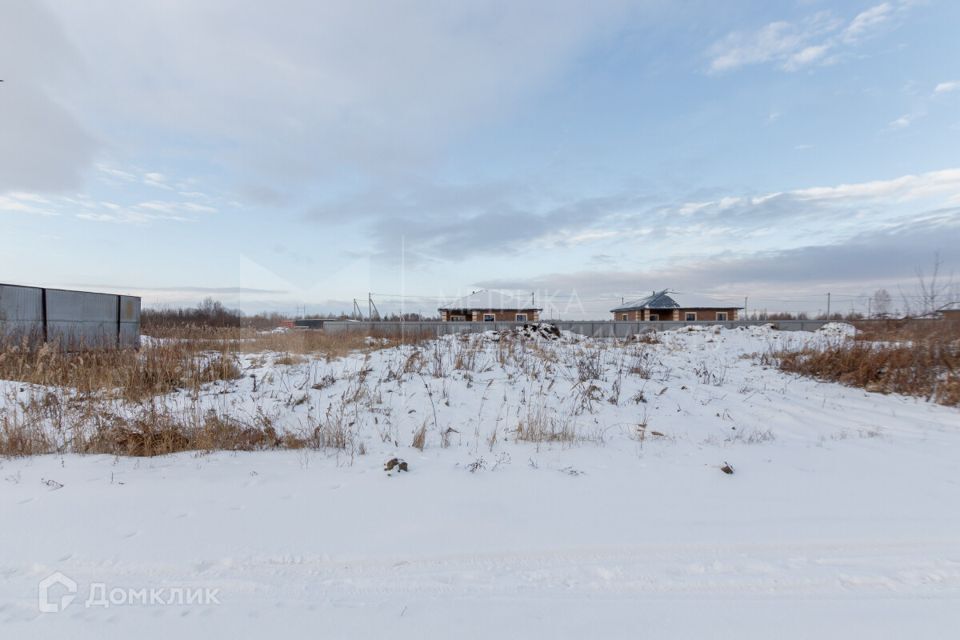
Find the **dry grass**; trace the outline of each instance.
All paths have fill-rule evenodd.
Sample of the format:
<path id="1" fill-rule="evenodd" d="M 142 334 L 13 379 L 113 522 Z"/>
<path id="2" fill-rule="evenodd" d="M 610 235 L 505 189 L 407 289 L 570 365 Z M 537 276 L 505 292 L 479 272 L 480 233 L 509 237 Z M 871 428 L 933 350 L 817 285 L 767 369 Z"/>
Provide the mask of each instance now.
<path id="1" fill-rule="evenodd" d="M 188 450 L 250 450 L 268 448 L 326 448 L 354 452 L 353 419 L 345 414 L 347 404 L 359 402 L 367 391 L 361 378 L 337 408 L 331 408 L 317 424 L 304 426 L 301 434 L 278 434 L 269 421 L 258 418 L 247 424 L 231 417 L 198 409 L 199 392 L 211 383 L 241 378 L 240 353 L 275 352 L 274 364 L 296 364 L 307 361 L 309 356 L 330 359 L 404 343 L 420 344 L 424 335 L 369 336 L 352 332 L 329 334 L 317 332 L 258 333 L 252 330 L 197 327 L 165 329 L 161 340 L 153 339 L 141 350 L 100 350 L 67 353 L 52 343 L 38 347 L 27 342 L 0 345 L 0 378 L 38 387 L 21 386 L 21 396 L 12 387 L 0 412 L 0 455 L 22 456 L 66 451 L 141 456 L 152 456 Z M 173 393 L 188 391 L 188 406 L 175 412 L 156 408 L 153 400 Z"/>
<path id="2" fill-rule="evenodd" d="M 544 406 L 531 406 L 524 417 L 518 423 L 513 434 L 517 441 L 538 443 L 571 443 L 577 440 L 577 433 L 570 421 L 558 419 L 549 415 Z"/>
<path id="3" fill-rule="evenodd" d="M 67 353 L 51 343 L 34 349 L 27 342 L 0 345 L 0 378 L 47 386 L 70 388 L 81 394 L 109 391 L 127 400 L 137 401 L 185 388 L 196 389 L 209 382 L 234 379 L 242 375 L 237 366 L 237 354 L 264 352 L 279 352 L 275 364 L 296 364 L 306 361 L 305 355 L 335 359 L 352 353 L 405 343 L 417 344 L 425 338 L 419 335 L 385 336 L 372 340 L 365 335 L 353 332 L 330 334 L 314 331 L 278 333 L 260 333 L 245 329 L 185 327 L 166 330 L 166 337 L 140 350 L 98 350 Z"/>
<path id="4" fill-rule="evenodd" d="M 201 351 L 189 343 L 176 342 L 138 351 L 130 350 L 103 350 L 80 352 L 65 352 L 50 344 L 34 349 L 22 344 L 0 350 L 0 379 L 71 389 L 81 396 L 105 392 L 129 401 L 136 401 L 186 388 L 195 389 L 208 382 L 239 378 L 240 372 L 229 350 L 223 347 L 220 351 Z"/>
<path id="5" fill-rule="evenodd" d="M 858 387 L 871 391 L 885 393 L 897 393 L 921 397 L 949 406 L 960 406 L 960 335 L 955 327 L 945 323 L 929 321 L 908 323 L 890 323 L 886 325 L 873 325 L 855 340 L 831 345 L 821 348 L 774 354 L 782 370 Z"/>
<path id="6" fill-rule="evenodd" d="M 426 443 L 426 439 L 427 427 L 425 422 L 414 434 L 414 436 L 411 445 L 412 446 L 422 451 L 424 450 Z"/>

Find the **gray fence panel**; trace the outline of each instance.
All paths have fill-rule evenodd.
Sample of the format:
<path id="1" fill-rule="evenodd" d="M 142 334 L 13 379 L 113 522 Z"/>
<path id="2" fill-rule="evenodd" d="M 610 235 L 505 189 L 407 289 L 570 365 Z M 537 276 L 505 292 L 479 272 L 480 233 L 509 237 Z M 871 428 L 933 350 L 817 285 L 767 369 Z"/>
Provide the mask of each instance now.
<path id="1" fill-rule="evenodd" d="M 8 285 L 0 284 L 0 337 L 6 341 L 26 336 L 35 341 L 48 340 L 57 342 L 67 349 L 90 347 L 139 347 L 141 299 L 131 296 Z"/>
<path id="2" fill-rule="evenodd" d="M 139 348 L 140 344 L 141 299 L 137 297 L 129 296 L 119 296 L 120 312 L 120 321 L 119 334 L 121 347 L 126 347 Z"/>
<path id="3" fill-rule="evenodd" d="M 7 340 L 19 340 L 25 337 L 42 337 L 43 329 L 43 304 L 42 289 L 7 285 L 0 285 L 0 339 Z"/>
<path id="4" fill-rule="evenodd" d="M 66 348 L 103 347 L 117 344 L 119 332 L 118 324 L 120 313 L 118 296 L 113 295 L 49 289 L 47 293 L 47 336 L 50 341 L 59 340 Z"/>
<path id="5" fill-rule="evenodd" d="M 823 326 L 827 321 L 736 321 L 702 322 L 668 321 L 638 322 L 606 321 L 573 321 L 558 320 L 543 322 L 555 325 L 559 329 L 586 336 L 602 338 L 606 337 L 623 339 L 646 332 L 675 330 L 695 326 L 715 326 L 729 328 L 770 325 L 778 329 L 788 331 L 813 331 Z M 459 333 L 474 333 L 492 330 L 508 330 L 525 324 L 516 322 L 457 322 L 423 321 L 404 322 L 392 321 L 347 321 L 325 320 L 322 329 L 331 333 L 350 331 L 417 334 L 441 335 Z"/>

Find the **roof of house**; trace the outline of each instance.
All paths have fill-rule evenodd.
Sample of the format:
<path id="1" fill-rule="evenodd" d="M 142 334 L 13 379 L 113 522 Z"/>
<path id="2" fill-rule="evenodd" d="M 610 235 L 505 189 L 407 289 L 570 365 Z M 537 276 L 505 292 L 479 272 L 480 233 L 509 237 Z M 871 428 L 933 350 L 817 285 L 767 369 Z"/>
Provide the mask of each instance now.
<path id="1" fill-rule="evenodd" d="M 687 295 L 683 295 L 679 301 L 673 297 L 678 294 L 670 295 L 666 289 L 659 291 L 655 291 L 649 296 L 627 302 L 611 310 L 611 312 L 632 311 L 646 309 L 656 310 L 673 309 L 741 309 L 742 307 L 733 302 Z"/>
<path id="2" fill-rule="evenodd" d="M 949 311 L 953 312 L 956 311 L 960 311 L 960 302 L 953 302 L 948 304 L 941 307 L 940 311 Z"/>
<path id="3" fill-rule="evenodd" d="M 530 297 L 518 297 L 502 291 L 483 289 L 453 300 L 439 308 L 440 311 L 449 310 L 469 310 L 488 311 L 503 310 L 507 311 L 514 310 L 533 310 L 538 311 L 543 310 L 536 306 Z"/>
<path id="4" fill-rule="evenodd" d="M 677 309 L 681 307 L 673 298 L 668 295 L 667 290 L 663 290 L 658 292 L 654 292 L 650 295 L 642 298 L 627 302 L 620 306 L 610 311 L 614 312 L 642 309 Z"/>

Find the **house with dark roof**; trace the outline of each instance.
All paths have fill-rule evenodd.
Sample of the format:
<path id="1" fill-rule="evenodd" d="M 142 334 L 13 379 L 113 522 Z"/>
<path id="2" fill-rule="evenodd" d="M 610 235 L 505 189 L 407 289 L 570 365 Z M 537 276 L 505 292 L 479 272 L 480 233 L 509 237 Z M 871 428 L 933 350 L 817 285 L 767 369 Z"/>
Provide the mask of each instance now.
<path id="1" fill-rule="evenodd" d="M 696 322 L 733 321 L 738 320 L 738 313 L 743 307 L 724 302 L 720 303 L 710 300 L 696 299 L 691 296 L 681 297 L 679 301 L 668 290 L 661 290 L 643 298 L 627 302 L 611 311 L 614 321 L 673 321 Z"/>
<path id="2" fill-rule="evenodd" d="M 492 322 L 497 321 L 522 322 L 538 322 L 542 309 L 536 306 L 533 296 L 521 298 L 508 293 L 492 290 L 480 290 L 450 302 L 438 308 L 442 321 Z"/>

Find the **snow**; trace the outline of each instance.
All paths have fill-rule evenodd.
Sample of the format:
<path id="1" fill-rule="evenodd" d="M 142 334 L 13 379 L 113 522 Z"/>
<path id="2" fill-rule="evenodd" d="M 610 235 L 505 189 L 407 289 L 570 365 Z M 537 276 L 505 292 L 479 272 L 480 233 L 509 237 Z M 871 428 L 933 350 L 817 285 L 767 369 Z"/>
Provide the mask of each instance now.
<path id="1" fill-rule="evenodd" d="M 763 354 L 848 339 L 849 331 L 779 332 L 769 327 L 697 327 L 658 334 L 659 343 L 616 343 L 569 336 L 516 341 L 501 334 L 450 336 L 421 346 L 422 371 L 403 372 L 415 348 L 399 345 L 338 360 L 275 365 L 280 353 L 244 356 L 244 379 L 210 385 L 196 402 L 177 394 L 164 401 L 183 410 L 212 409 L 249 419 L 261 410 L 285 430 L 311 429 L 347 402 L 355 450 L 362 441 L 366 453 L 323 450 L 191 453 L 145 459 L 70 455 L 1 460 L 0 624 L 6 637 L 264 637 L 523 638 L 662 637 L 676 638 L 953 637 L 960 615 L 960 484 L 960 411 L 914 398 L 884 395 L 784 374 L 763 364 Z M 139 589 L 216 589 L 218 603 L 84 607 L 93 583 L 124 593 Z M 57 570 L 78 582 L 78 598 L 61 613 L 38 613 L 36 584 Z M 513 438 L 518 423 L 538 421 L 576 433 L 575 441 L 521 442 Z M 384 472 L 383 463 L 396 455 L 409 463 L 409 472 Z M 411 448 L 413 432 L 427 425 L 426 449 Z M 7 382 L 20 400 L 41 389 Z M 601 375 L 580 379 L 598 361 Z M 445 448 L 440 433 L 455 428 Z M 454 367 L 473 354 L 468 370 Z"/>
<path id="2" fill-rule="evenodd" d="M 856 328 L 852 325 L 845 323 L 830 322 L 824 325 L 816 331 L 820 334 L 843 337 L 854 337 L 857 332 Z"/>

